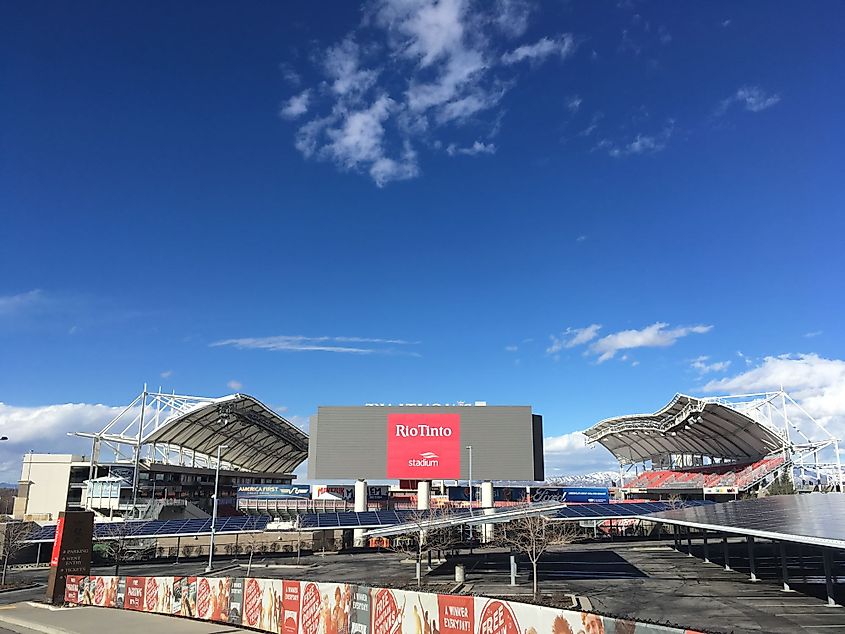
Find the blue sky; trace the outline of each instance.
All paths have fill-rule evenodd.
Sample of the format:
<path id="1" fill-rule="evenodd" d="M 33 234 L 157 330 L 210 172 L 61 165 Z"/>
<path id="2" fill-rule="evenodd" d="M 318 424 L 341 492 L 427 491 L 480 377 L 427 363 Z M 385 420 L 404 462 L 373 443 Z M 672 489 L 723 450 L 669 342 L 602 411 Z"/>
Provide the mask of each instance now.
<path id="1" fill-rule="evenodd" d="M 845 375 L 842 187 L 844 8 L 841 2 L 819 2 L 803 12 L 790 3 L 500 2 L 387 0 L 364 3 L 104 3 L 22 3 L 7 5 L 0 35 L 0 206 L 4 238 L 0 262 L 0 427 L 11 439 L 0 452 L 0 477 L 15 479 L 23 451 L 76 448 L 63 432 L 100 424 L 110 409 L 134 398 L 143 383 L 208 396 L 243 390 L 301 422 L 321 404 L 486 401 L 492 404 L 532 404 L 545 418 L 549 464 L 562 474 L 611 464 L 604 450 L 584 452 L 575 432 L 606 416 L 657 408 L 678 391 L 704 394 L 785 387 L 796 393 L 825 422 L 845 433 Z"/>

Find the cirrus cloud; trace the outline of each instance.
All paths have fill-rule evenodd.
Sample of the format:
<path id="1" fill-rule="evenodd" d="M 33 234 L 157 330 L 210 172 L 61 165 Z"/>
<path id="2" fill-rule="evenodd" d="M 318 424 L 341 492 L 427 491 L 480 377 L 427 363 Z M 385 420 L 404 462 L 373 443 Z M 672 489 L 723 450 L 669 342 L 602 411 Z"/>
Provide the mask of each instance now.
<path id="1" fill-rule="evenodd" d="M 692 334 L 703 334 L 708 332 L 712 329 L 712 325 L 699 325 L 670 328 L 668 323 L 658 322 L 639 330 L 633 329 L 616 332 L 599 339 L 590 346 L 590 351 L 598 356 L 598 362 L 601 363 L 614 357 L 618 351 L 651 347 L 666 347 L 671 346 L 679 339 Z"/>

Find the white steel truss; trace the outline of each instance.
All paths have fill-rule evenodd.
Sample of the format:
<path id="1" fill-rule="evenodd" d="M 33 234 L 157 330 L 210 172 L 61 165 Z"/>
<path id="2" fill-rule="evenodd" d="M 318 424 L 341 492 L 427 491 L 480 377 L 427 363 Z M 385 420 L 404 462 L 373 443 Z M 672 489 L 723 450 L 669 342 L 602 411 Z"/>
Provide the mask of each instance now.
<path id="1" fill-rule="evenodd" d="M 145 384 L 143 391 L 98 432 L 75 432 L 69 435 L 92 439 L 89 477 L 93 477 L 95 468 L 98 464 L 135 463 L 135 473 L 133 485 L 137 488 L 138 466 L 142 458 L 154 463 L 205 468 L 211 468 L 217 463 L 214 457 L 178 446 L 160 443 L 144 444 L 144 439 L 174 418 L 186 413 L 197 407 L 214 402 L 214 398 L 148 391 Z"/>
<path id="2" fill-rule="evenodd" d="M 822 472 L 831 475 L 840 492 L 845 493 L 843 468 L 840 450 L 840 440 L 784 390 L 777 391 L 707 397 L 698 397 L 672 418 L 676 420 L 686 420 L 708 403 L 715 403 L 735 410 L 747 416 L 774 433 L 782 440 L 782 447 L 775 454 L 782 453 L 785 459 L 785 466 L 792 465 L 800 470 L 803 476 L 804 470 L 812 470 L 820 481 Z M 636 473 L 647 468 L 647 462 L 620 462 L 620 479 L 631 478 L 631 469 Z M 690 462 L 689 466 L 707 464 L 708 458 L 711 464 L 718 464 L 720 459 L 701 453 L 682 456 Z M 653 421 L 633 422 L 629 419 L 625 424 L 629 430 L 640 424 L 645 426 L 654 425 Z M 794 480 L 794 472 L 791 466 L 788 473 Z"/>

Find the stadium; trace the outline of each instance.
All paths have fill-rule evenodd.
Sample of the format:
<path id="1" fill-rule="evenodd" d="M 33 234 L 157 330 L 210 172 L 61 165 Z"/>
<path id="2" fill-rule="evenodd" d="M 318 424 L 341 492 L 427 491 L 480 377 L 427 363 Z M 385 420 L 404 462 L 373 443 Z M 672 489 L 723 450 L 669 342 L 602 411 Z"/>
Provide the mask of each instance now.
<path id="1" fill-rule="evenodd" d="M 838 438 L 834 437 L 785 392 L 776 392 L 700 399 L 678 394 L 665 406 L 652 414 L 618 416 L 600 421 L 584 432 L 591 443 L 599 443 L 609 450 L 619 462 L 623 494 L 627 497 L 658 497 L 675 494 L 687 497 L 712 497 L 718 500 L 763 490 L 777 477 L 784 474 L 802 491 L 842 489 L 842 469 Z"/>
<path id="2" fill-rule="evenodd" d="M 444 576 L 469 592 L 512 593 L 522 577 L 568 589 L 584 613 L 601 607 L 606 618 L 654 619 L 656 606 L 645 598 L 639 612 L 625 611 L 615 581 L 646 575 L 651 593 L 663 591 L 663 575 L 643 573 L 668 556 L 706 591 L 708 571 L 716 564 L 728 585 L 765 580 L 768 588 L 798 589 L 824 606 L 839 606 L 845 549 L 845 510 L 838 440 L 784 391 L 703 399 L 679 394 L 655 413 L 617 416 L 597 422 L 584 432 L 588 442 L 609 451 L 620 467 L 615 486 L 565 487 L 546 482 L 543 452 L 543 418 L 529 406 L 500 406 L 476 403 L 320 406 L 304 431 L 251 395 L 235 394 L 214 398 L 150 392 L 146 389 L 99 431 L 73 434 L 91 446 L 88 455 L 26 454 L 12 518 L 28 530 L 14 556 L 21 565 L 46 566 L 61 539 L 61 518 L 77 510 L 93 513 L 94 562 L 118 564 L 114 543 L 130 543 L 123 554 L 137 567 L 168 561 L 214 571 L 221 561 L 248 557 L 247 578 L 256 554 L 264 561 L 276 557 L 346 553 L 344 574 L 402 584 L 414 579 L 445 589 Z M 501 549 L 511 531 L 530 532 L 538 520 L 565 538 L 534 561 L 520 545 Z M 723 632 L 710 616 L 660 603 L 665 622 Z M 393 552 L 410 552 L 416 568 L 389 579 Z M 298 483 L 295 472 L 308 460 L 308 483 Z M 334 581 L 330 565 L 313 563 Z M 588 571 L 577 572 L 580 558 L 589 563 Z M 777 495 L 785 487 L 796 495 Z"/>

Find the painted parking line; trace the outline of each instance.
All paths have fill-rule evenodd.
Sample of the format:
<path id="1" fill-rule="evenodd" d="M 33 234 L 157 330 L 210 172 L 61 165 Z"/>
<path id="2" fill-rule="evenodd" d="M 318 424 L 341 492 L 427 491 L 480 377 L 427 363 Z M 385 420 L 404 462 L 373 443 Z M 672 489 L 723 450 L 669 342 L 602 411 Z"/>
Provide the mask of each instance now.
<path id="1" fill-rule="evenodd" d="M 842 613 L 826 613 L 822 611 L 817 612 L 809 613 L 806 612 L 802 613 L 784 613 L 776 614 L 774 615 L 780 617 L 787 616 L 809 616 L 826 618 L 828 617 L 833 618 L 842 619 L 843 617 Z"/>

